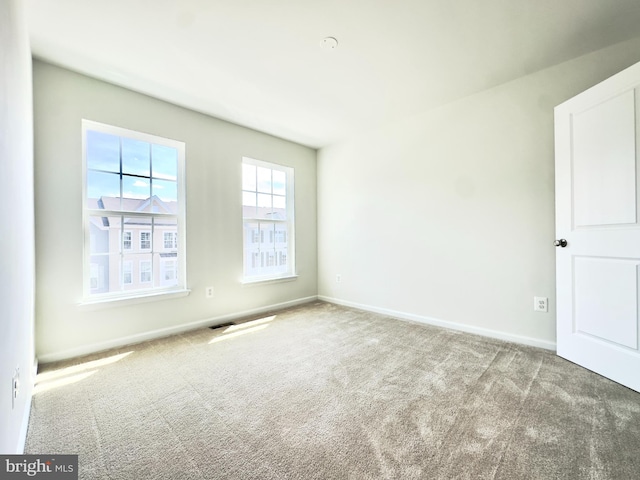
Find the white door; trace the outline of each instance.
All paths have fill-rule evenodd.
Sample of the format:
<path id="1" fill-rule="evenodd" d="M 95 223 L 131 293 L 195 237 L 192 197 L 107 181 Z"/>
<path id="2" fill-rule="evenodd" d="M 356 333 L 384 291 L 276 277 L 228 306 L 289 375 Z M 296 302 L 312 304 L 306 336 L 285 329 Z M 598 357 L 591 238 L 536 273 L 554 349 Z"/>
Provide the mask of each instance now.
<path id="1" fill-rule="evenodd" d="M 640 167 L 638 163 L 640 142 L 640 63 L 559 105 L 555 110 L 556 160 L 556 245 L 566 239 L 556 249 L 557 314 L 557 351 L 560 356 L 640 392 L 639 308 L 640 300 L 640 240 L 639 203 Z"/>

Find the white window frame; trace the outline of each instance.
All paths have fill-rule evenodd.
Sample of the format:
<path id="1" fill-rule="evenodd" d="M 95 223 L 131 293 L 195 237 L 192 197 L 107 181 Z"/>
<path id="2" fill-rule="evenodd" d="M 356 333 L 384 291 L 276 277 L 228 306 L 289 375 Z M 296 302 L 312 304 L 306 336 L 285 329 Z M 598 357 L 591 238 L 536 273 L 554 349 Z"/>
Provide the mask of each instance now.
<path id="1" fill-rule="evenodd" d="M 186 146 L 183 142 L 84 119 L 82 121 L 83 189 L 82 196 L 83 200 L 84 260 L 83 299 L 80 305 L 111 304 L 122 302 L 128 303 L 158 299 L 168 296 L 174 297 L 188 294 L 186 268 L 186 206 L 185 183 L 185 156 Z M 173 148 L 177 150 L 177 178 L 176 182 L 178 209 L 176 213 L 169 214 L 162 212 L 135 212 L 89 208 L 87 200 L 87 131 L 95 131 Z M 145 255 L 153 254 L 149 258 L 152 270 L 152 282 L 144 284 L 143 288 L 132 290 L 125 290 L 122 285 L 121 290 L 107 293 L 92 293 L 90 286 L 91 271 L 90 232 L 90 217 L 97 215 L 108 217 L 113 216 L 128 218 L 176 219 L 177 225 L 177 285 L 169 287 L 154 285 L 153 274 L 154 255 L 159 254 L 160 249 L 154 245 L 153 221 L 151 231 L 151 249 L 144 249 Z M 124 243 L 120 250 L 120 269 L 122 273 L 123 261 L 131 261 L 131 259 L 124 260 Z M 135 231 L 132 231 L 132 250 L 126 249 L 127 257 L 132 255 Z M 109 254 L 118 254 L 117 250 Z"/>
<path id="2" fill-rule="evenodd" d="M 248 157 L 242 157 L 242 165 L 246 164 L 284 172 L 286 176 L 286 220 L 269 220 L 245 217 L 243 212 L 243 229 L 245 222 L 257 223 L 259 226 L 261 222 L 270 223 L 279 223 L 286 225 L 287 271 L 268 275 L 247 275 L 247 262 L 253 263 L 255 257 L 250 259 L 245 249 L 247 242 L 255 243 L 256 236 L 254 232 L 249 232 L 249 240 L 243 234 L 243 276 L 241 282 L 246 284 L 271 281 L 283 279 L 293 279 L 297 277 L 295 263 L 295 194 L 295 173 L 293 168 L 279 164 L 263 161 Z M 269 252 L 261 251 L 257 259 L 262 266 L 268 265 L 264 254 Z M 258 227 L 260 244 L 264 238 L 264 231 Z M 274 267 L 278 265 L 277 258 L 277 252 L 274 251 Z M 250 191 L 241 189 L 242 193 Z"/>

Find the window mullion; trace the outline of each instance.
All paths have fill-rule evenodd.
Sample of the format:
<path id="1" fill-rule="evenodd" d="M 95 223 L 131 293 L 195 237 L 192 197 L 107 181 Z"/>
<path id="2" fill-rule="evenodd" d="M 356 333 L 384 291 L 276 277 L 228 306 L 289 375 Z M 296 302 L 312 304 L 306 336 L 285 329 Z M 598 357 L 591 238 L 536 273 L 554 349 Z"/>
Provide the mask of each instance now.
<path id="1" fill-rule="evenodd" d="M 155 220 L 152 216 L 151 221 L 151 251 L 150 255 L 151 261 L 151 273 L 152 287 L 156 287 L 155 277 L 154 273 L 155 273 L 154 263 L 155 252 L 154 254 L 156 248 L 155 243 Z"/>
<path id="2" fill-rule="evenodd" d="M 120 266 L 119 275 L 119 279 L 120 291 L 124 290 L 124 217 L 122 214 L 120 217 L 120 227 L 119 250 L 120 253 L 119 258 L 119 262 Z"/>
<path id="3" fill-rule="evenodd" d="M 123 157 L 122 153 L 123 147 L 122 143 L 123 141 L 122 137 L 119 137 L 119 176 L 120 196 L 119 198 L 120 210 L 123 210 L 123 194 L 124 190 L 123 183 Z"/>
<path id="4" fill-rule="evenodd" d="M 150 142 L 149 145 L 149 185 L 150 191 L 149 193 L 151 201 L 151 209 L 153 212 L 153 165 L 152 150 L 152 146 Z"/>

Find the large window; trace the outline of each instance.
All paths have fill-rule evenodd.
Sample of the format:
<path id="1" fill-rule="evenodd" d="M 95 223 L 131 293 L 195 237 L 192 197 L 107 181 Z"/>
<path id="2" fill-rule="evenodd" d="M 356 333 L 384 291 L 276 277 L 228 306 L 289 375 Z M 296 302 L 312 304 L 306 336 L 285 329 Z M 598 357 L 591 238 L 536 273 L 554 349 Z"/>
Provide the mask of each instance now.
<path id="1" fill-rule="evenodd" d="M 292 168 L 264 162 L 244 157 L 242 167 L 242 195 L 244 234 L 244 275 L 245 281 L 267 280 L 291 276 L 295 275 L 294 254 L 294 178 L 294 172 Z"/>
<path id="2" fill-rule="evenodd" d="M 83 125 L 84 172 L 85 284 L 85 299 L 90 301 L 104 299 L 138 296 L 148 293 L 172 292 L 186 289 L 185 254 L 184 161 L 185 143 L 85 120 Z M 167 275 L 164 266 L 169 258 L 172 262 L 171 274 Z M 167 252 L 169 242 L 172 248 Z"/>

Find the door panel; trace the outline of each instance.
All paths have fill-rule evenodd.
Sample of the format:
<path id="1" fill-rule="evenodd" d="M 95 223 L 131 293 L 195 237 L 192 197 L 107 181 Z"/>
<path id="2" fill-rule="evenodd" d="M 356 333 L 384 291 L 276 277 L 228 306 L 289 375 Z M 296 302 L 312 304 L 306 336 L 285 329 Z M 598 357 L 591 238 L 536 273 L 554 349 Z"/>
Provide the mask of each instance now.
<path id="1" fill-rule="evenodd" d="M 556 236 L 567 240 L 566 248 L 556 248 L 557 322 L 557 351 L 559 355 L 633 389 L 640 392 L 640 327 L 639 316 L 640 294 L 640 226 L 638 222 L 639 180 L 638 156 L 640 123 L 638 86 L 640 82 L 640 63 L 559 105 L 555 110 L 556 168 Z"/>
<path id="2" fill-rule="evenodd" d="M 572 163 L 574 194 L 573 216 L 575 226 L 595 226 L 611 224 L 627 224 L 636 223 L 635 106 L 634 90 L 630 90 L 616 97 L 609 99 L 587 110 L 573 115 L 572 122 L 572 140 L 573 148 Z"/>
<path id="3" fill-rule="evenodd" d="M 597 338 L 637 350 L 638 318 L 638 266 L 640 262 L 632 260 L 622 260 L 601 258 L 575 257 L 574 262 L 574 327 L 576 332 L 588 334 Z"/>

